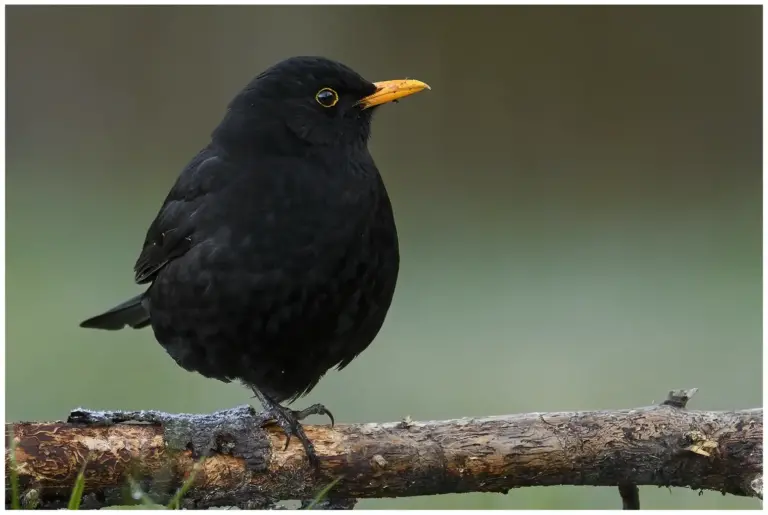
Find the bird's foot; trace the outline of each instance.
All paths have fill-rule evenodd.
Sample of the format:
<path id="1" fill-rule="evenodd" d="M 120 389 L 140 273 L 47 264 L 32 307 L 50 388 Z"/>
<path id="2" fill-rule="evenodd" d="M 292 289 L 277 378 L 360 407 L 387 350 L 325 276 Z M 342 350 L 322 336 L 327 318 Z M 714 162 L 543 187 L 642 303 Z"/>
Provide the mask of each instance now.
<path id="1" fill-rule="evenodd" d="M 302 444 L 304 448 L 311 465 L 315 468 L 319 466 L 319 461 L 312 443 L 306 435 L 300 421 L 311 415 L 327 415 L 331 421 L 331 426 L 334 426 L 334 418 L 330 411 L 321 404 L 315 404 L 303 410 L 297 411 L 291 409 L 274 402 L 268 400 L 264 403 L 265 413 L 268 418 L 266 424 L 278 424 L 286 435 L 286 441 L 284 451 L 288 448 L 291 438 L 295 436 Z"/>

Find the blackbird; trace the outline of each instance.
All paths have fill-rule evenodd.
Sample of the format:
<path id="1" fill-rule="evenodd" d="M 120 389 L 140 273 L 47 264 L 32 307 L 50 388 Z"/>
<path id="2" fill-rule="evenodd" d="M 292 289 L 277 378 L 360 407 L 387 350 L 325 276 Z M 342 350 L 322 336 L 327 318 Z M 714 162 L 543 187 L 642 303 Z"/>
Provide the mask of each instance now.
<path id="1" fill-rule="evenodd" d="M 286 448 L 292 435 L 300 440 L 312 464 L 318 464 L 314 450 L 299 421 L 312 414 L 333 415 L 320 403 L 298 412 L 283 406 L 308 393 L 331 367 L 344 368 L 372 342 L 382 326 L 394 294 L 399 267 L 398 238 L 391 205 L 384 183 L 367 147 L 375 107 L 429 88 L 424 82 L 407 79 L 372 83 L 341 63 L 320 57 L 293 57 L 276 64 L 255 77 L 230 103 L 223 119 L 211 134 L 210 141 L 183 169 L 150 226 L 134 268 L 136 284 L 150 284 L 145 292 L 81 323 L 81 327 L 112 330 L 151 326 L 157 340 L 181 368 L 226 382 L 238 380 L 251 389 L 263 405 L 270 422 L 279 424 L 286 435 Z"/>

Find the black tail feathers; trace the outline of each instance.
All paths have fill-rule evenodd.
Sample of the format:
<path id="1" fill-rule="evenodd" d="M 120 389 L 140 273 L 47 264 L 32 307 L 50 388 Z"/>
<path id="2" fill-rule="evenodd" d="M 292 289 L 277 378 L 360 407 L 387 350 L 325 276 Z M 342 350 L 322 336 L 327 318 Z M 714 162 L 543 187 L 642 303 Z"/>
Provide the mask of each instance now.
<path id="1" fill-rule="evenodd" d="M 104 313 L 88 319 L 81 323 L 79 327 L 88 328 L 93 328 L 109 330 L 118 330 L 123 328 L 127 325 L 135 329 L 139 329 L 148 326 L 150 322 L 149 312 L 146 305 L 145 294 L 143 293 L 124 302 Z"/>

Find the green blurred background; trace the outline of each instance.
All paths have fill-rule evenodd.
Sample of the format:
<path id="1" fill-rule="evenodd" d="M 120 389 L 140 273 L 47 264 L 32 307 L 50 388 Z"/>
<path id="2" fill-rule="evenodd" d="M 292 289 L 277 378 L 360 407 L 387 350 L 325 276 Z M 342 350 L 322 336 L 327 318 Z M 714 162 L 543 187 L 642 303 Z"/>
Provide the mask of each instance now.
<path id="1" fill-rule="evenodd" d="M 372 80 L 412 77 L 427 81 L 434 90 L 379 110 L 370 147 L 391 193 L 401 236 L 402 270 L 393 306 L 377 341 L 343 372 L 331 372 L 299 407 L 322 400 L 342 422 L 432 419 L 539 411 L 636 407 L 660 401 L 671 387 L 700 387 L 692 409 L 734 409 L 761 406 L 761 7 L 11 7 L 7 8 L 7 419 L 62 419 L 73 407 L 207 412 L 249 402 L 249 391 L 182 371 L 145 330 L 110 333 L 78 329 L 78 322 L 138 292 L 131 271 L 146 230 L 178 172 L 207 139 L 232 96 L 260 70 L 287 56 L 316 53 L 341 60 Z M 362 501 L 363 508 L 618 508 L 621 502 L 615 488 L 523 488 L 506 494 L 477 494 Z M 759 508 L 758 501 L 678 489 L 642 488 L 642 503 L 647 508 Z"/>

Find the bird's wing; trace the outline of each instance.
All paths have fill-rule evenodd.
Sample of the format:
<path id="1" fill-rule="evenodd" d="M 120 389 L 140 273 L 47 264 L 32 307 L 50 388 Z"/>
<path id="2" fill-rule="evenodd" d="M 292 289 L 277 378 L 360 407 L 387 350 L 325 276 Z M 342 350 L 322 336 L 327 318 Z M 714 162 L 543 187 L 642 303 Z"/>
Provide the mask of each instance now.
<path id="1" fill-rule="evenodd" d="M 173 238 L 172 234 L 177 231 L 172 230 L 167 232 L 160 231 L 157 237 L 158 230 L 148 232 L 148 239 L 152 235 L 151 240 L 147 240 L 137 261 L 134 268 L 135 274 L 135 283 L 140 284 L 152 281 L 160 270 L 172 260 L 181 256 L 187 252 L 191 246 L 192 241 L 191 236 L 179 238 Z"/>
<path id="2" fill-rule="evenodd" d="M 159 271 L 171 261 L 184 255 L 194 244 L 194 218 L 201 206 L 206 195 L 221 188 L 226 181 L 227 165 L 218 157 L 205 150 L 194 158 L 182 172 L 166 198 L 158 214 L 148 229 L 142 250 L 134 267 L 136 283 L 141 284 L 153 281 Z"/>

